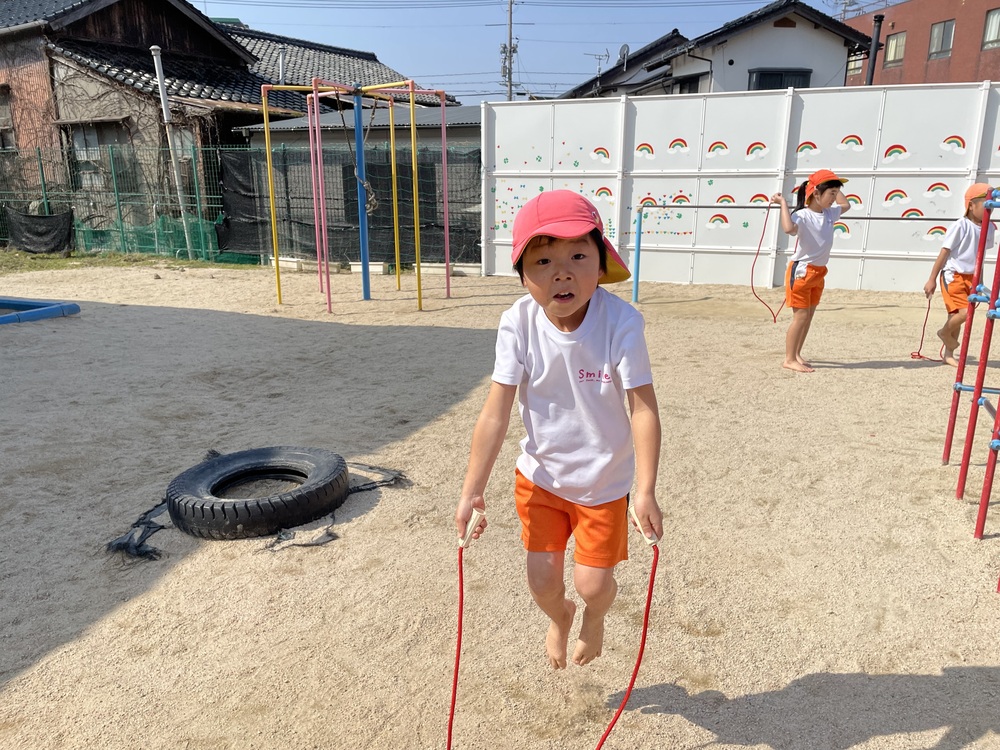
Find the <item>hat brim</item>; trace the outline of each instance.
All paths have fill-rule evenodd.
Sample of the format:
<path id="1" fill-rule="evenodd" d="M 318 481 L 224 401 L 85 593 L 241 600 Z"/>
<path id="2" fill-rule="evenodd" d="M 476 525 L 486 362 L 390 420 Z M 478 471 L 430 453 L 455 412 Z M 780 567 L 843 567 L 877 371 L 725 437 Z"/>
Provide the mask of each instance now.
<path id="1" fill-rule="evenodd" d="M 603 238 L 607 256 L 606 271 L 599 280 L 600 284 L 614 283 L 624 281 L 631 277 L 631 273 L 623 260 L 607 238 Z"/>

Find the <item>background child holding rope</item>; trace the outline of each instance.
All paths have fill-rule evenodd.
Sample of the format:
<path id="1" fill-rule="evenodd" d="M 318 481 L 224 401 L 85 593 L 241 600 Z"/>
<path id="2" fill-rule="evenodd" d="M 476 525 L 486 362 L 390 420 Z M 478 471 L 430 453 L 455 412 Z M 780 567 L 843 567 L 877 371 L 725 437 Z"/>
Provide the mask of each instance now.
<path id="1" fill-rule="evenodd" d="M 556 669 L 565 668 L 576 604 L 565 596 L 564 559 L 569 536 L 575 539 L 574 585 L 586 605 L 572 662 L 583 666 L 602 654 L 605 616 L 617 594 L 614 567 L 627 558 L 628 496 L 635 478 L 634 507 L 644 534 L 662 537 L 662 515 L 654 495 L 662 434 L 641 315 L 626 302 L 598 286 L 630 278 L 627 267 L 603 233 L 603 223 L 597 210 L 583 195 L 559 189 L 537 195 L 519 211 L 514 221 L 512 261 L 528 293 L 503 314 L 499 327 L 491 388 L 473 433 L 468 467 L 455 517 L 459 538 L 463 537 L 474 507 L 485 511 L 484 490 L 506 435 L 515 395 L 519 395 L 520 412 L 527 433 L 516 465 L 514 494 L 527 556 L 527 582 L 533 598 L 550 620 L 545 646 L 549 664 Z M 472 536 L 477 539 L 487 525 L 484 517 Z"/>
<path id="2" fill-rule="evenodd" d="M 923 290 L 929 299 L 934 294 L 939 274 L 941 279 L 941 290 L 948 316 L 944 326 L 936 333 L 944 345 L 943 362 L 956 367 L 955 351 L 959 344 L 959 336 L 967 315 L 968 297 L 971 293 L 974 281 L 985 201 L 993 190 L 988 184 L 976 183 L 966 190 L 964 198 L 965 214 L 948 229 L 943 239 L 942 247 Z M 992 247 L 994 240 L 994 226 L 990 223 L 987 230 L 986 247 Z"/>
<path id="3" fill-rule="evenodd" d="M 797 188 L 797 204 L 791 213 L 782 193 L 774 193 L 770 202 L 780 204 L 782 230 L 798 239 L 797 246 L 788 264 L 785 281 L 786 303 L 793 311 L 793 318 L 786 334 L 786 352 L 782 367 L 798 372 L 810 373 L 815 371 L 802 356 L 801 351 L 822 294 L 833 242 L 835 221 L 851 207 L 840 189 L 847 180 L 840 178 L 830 170 L 818 170 Z"/>

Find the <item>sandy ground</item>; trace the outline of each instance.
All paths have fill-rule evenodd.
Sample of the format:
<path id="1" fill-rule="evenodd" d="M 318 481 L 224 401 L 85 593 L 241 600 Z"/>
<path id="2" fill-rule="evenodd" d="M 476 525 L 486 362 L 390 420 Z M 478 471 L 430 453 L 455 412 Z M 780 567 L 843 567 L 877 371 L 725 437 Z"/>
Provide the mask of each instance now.
<path id="1" fill-rule="evenodd" d="M 489 384 L 496 322 L 521 288 L 510 278 L 456 278 L 446 300 L 443 277 L 424 276 L 423 311 L 418 311 L 414 279 L 374 278 L 371 301 L 362 301 L 359 276 L 335 276 L 329 315 L 313 274 L 282 274 L 284 305 L 276 304 L 273 274 L 265 269 L 188 270 L 166 267 L 37 272 L 0 278 L 0 295 L 78 301 L 80 316 L 0 327 L 0 748 L 444 748 L 457 619 L 457 556 L 452 519 L 473 425 Z M 776 325 L 746 287 L 643 285 L 640 292 L 665 432 L 658 492 L 667 517 L 647 647 L 633 696 L 605 748 L 748 747 L 782 749 L 1000 747 L 1000 535 L 1000 511 L 988 519 L 985 540 L 972 539 L 990 426 L 982 418 L 965 502 L 953 498 L 970 399 L 963 400 L 953 464 L 940 465 L 954 370 L 914 359 L 926 307 L 922 295 L 828 291 L 804 352 L 820 367 L 812 376 L 780 369 L 787 310 Z M 590 666 L 552 673 L 544 664 L 544 621 L 527 592 L 510 483 L 521 427 L 515 418 L 489 488 L 490 531 L 466 552 L 466 628 L 455 730 L 455 748 L 594 748 L 624 694 L 637 652 L 652 554 L 634 535 L 631 560 L 619 568 L 620 594 L 609 616 L 604 655 Z M 323 546 L 267 548 L 268 539 L 205 542 L 168 527 L 150 539 L 163 558 L 131 563 L 103 549 L 160 499 L 169 481 L 213 449 L 224 452 L 271 445 L 321 446 L 356 462 L 403 470 L 413 484 L 352 495 L 335 517 L 336 540 Z M 944 316 L 937 301 L 929 336 Z"/>

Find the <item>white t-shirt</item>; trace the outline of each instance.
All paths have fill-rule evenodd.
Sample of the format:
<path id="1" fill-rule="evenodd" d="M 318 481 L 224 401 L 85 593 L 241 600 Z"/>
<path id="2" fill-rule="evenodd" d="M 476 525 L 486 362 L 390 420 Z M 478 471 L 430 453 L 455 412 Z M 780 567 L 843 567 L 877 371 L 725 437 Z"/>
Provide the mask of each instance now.
<path id="1" fill-rule="evenodd" d="M 813 266 L 826 266 L 829 262 L 834 236 L 834 225 L 842 213 L 841 206 L 835 205 L 818 213 L 806 207 L 791 214 L 791 219 L 798 227 L 798 245 L 790 261 L 803 261 Z"/>
<path id="2" fill-rule="evenodd" d="M 516 466 L 527 479 L 562 498 L 581 505 L 595 506 L 621 498 L 631 491 L 634 474 L 634 455 L 630 421 L 625 404 L 626 390 L 652 383 L 651 367 L 644 336 L 644 321 L 639 311 L 599 286 L 590 302 L 584 321 L 574 332 L 559 331 L 529 294 L 523 297 L 502 315 L 497 337 L 495 366 L 492 378 L 496 383 L 518 386 L 520 413 L 527 432 Z"/>
<path id="3" fill-rule="evenodd" d="M 942 241 L 942 248 L 950 251 L 943 268 L 947 284 L 953 281 L 953 273 L 971 274 L 975 272 L 978 248 L 981 232 L 981 225 L 964 216 L 949 227 Z M 989 222 L 987 231 L 986 248 L 992 247 L 994 239 L 994 225 Z"/>

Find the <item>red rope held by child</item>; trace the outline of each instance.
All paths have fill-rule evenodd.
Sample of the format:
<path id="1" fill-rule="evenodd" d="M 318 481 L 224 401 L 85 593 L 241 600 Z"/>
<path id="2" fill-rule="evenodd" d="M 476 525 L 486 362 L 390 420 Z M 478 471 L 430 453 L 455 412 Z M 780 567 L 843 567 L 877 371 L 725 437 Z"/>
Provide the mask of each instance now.
<path id="1" fill-rule="evenodd" d="M 453 726 L 455 712 L 462 640 L 463 626 L 464 594 L 464 581 L 463 560 L 464 546 L 460 546 L 458 550 L 458 619 L 457 640 L 451 698 L 447 734 L 447 749 L 451 750 L 452 746 Z"/>
<path id="2" fill-rule="evenodd" d="M 751 290 L 754 296 L 768 309 L 772 316 L 774 323 L 777 323 L 777 318 L 784 306 L 785 301 L 784 298 L 777 311 L 776 311 L 756 293 L 754 282 L 754 272 L 755 266 L 760 254 L 766 230 L 771 205 L 769 203 L 765 212 L 765 217 L 757 250 L 751 268 L 751 275 L 750 280 Z"/>
<path id="3" fill-rule="evenodd" d="M 635 665 L 632 675 L 621 704 L 598 743 L 595 750 L 601 750 L 605 741 L 610 734 L 628 701 L 637 677 L 643 656 L 646 640 L 655 578 L 659 556 L 659 545 L 653 545 L 653 560 L 650 575 L 643 621 L 642 635 Z"/>
<path id="4" fill-rule="evenodd" d="M 918 349 L 910 354 L 911 359 L 924 360 L 934 362 L 943 362 L 943 357 L 944 345 L 942 344 L 938 359 L 922 355 L 921 351 L 926 333 L 926 329 L 931 307 L 932 297 L 928 297 L 927 309 L 924 320 Z"/>

